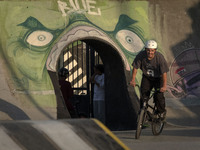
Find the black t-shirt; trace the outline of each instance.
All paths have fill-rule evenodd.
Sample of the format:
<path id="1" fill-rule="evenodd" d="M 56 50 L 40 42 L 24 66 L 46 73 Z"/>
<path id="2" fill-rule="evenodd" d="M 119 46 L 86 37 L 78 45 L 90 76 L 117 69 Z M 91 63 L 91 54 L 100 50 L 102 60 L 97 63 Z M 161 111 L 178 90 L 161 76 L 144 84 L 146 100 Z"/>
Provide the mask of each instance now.
<path id="1" fill-rule="evenodd" d="M 151 77 L 156 78 L 161 77 L 162 74 L 168 72 L 169 70 L 167 63 L 163 55 L 160 53 L 156 51 L 155 54 L 154 58 L 152 60 L 148 60 L 147 54 L 146 51 L 141 51 L 136 57 L 133 62 L 133 68 L 139 69 L 140 68 L 143 72 L 144 75 L 148 77 Z"/>

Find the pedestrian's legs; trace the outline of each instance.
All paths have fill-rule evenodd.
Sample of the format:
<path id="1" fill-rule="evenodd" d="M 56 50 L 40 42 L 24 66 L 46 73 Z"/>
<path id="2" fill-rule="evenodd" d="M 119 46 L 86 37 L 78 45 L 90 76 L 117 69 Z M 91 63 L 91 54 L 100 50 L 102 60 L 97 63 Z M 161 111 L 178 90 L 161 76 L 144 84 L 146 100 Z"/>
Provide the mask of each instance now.
<path id="1" fill-rule="evenodd" d="M 95 100 L 97 101 L 93 101 L 93 106 L 94 118 L 98 119 L 99 120 L 103 123 L 105 124 L 105 101 L 103 100 L 97 100 L 99 101 Z"/>
<path id="2" fill-rule="evenodd" d="M 98 117 L 99 115 L 99 120 L 103 123 L 105 124 L 105 102 L 106 101 L 103 100 L 99 101 L 99 114 Z"/>

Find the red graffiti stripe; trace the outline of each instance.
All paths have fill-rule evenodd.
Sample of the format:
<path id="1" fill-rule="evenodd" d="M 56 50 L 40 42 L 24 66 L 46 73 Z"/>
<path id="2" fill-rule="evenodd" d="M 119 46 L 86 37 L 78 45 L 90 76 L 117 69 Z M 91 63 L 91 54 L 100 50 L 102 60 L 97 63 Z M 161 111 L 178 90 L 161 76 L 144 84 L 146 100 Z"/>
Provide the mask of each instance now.
<path id="1" fill-rule="evenodd" d="M 185 67 L 182 67 L 178 69 L 175 71 L 176 74 L 181 72 L 182 71 L 186 70 L 183 68 Z"/>

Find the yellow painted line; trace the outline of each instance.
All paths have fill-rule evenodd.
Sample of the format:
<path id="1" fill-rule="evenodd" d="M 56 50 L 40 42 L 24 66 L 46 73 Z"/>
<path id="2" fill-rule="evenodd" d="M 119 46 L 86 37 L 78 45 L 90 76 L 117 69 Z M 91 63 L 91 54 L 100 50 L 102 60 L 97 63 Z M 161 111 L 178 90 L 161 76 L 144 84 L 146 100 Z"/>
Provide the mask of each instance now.
<path id="1" fill-rule="evenodd" d="M 98 120 L 96 119 L 91 119 L 95 121 L 96 124 L 97 122 L 97 126 L 98 124 L 100 128 L 101 127 L 109 136 L 110 134 L 110 138 L 111 137 L 125 150 L 130 150 L 119 138 L 115 135 L 102 123 Z"/>

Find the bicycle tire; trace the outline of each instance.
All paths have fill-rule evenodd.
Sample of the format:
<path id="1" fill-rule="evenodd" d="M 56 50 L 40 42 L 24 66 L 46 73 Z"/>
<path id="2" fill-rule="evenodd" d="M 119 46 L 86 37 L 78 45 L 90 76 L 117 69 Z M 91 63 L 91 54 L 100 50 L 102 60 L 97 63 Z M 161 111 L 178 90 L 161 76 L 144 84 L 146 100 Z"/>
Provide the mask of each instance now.
<path id="1" fill-rule="evenodd" d="M 157 114 L 154 119 L 152 121 L 152 126 L 151 124 L 152 128 L 152 131 L 153 135 L 157 135 L 156 136 L 161 134 L 162 131 L 164 127 L 165 123 L 165 122 L 161 120 L 161 119 Z"/>
<path id="2" fill-rule="evenodd" d="M 138 140 L 141 134 L 142 127 L 144 123 L 145 119 L 145 113 L 144 109 L 141 109 L 141 110 L 138 116 L 137 123 L 137 127 L 135 135 L 136 140 L 137 138 Z"/>

